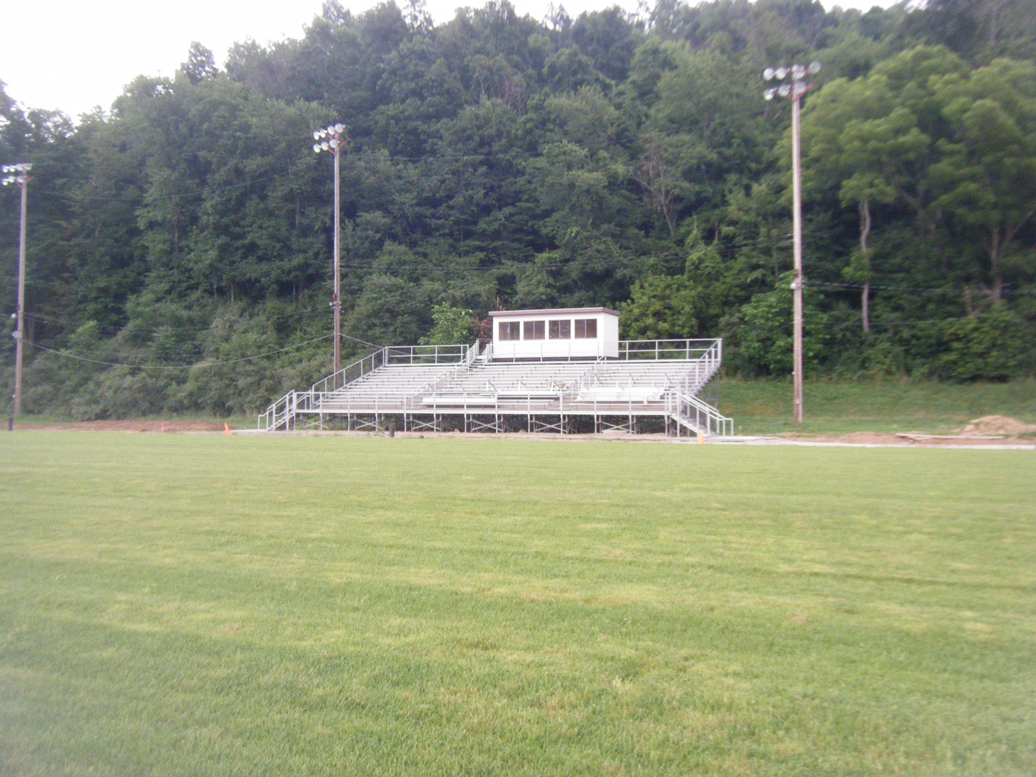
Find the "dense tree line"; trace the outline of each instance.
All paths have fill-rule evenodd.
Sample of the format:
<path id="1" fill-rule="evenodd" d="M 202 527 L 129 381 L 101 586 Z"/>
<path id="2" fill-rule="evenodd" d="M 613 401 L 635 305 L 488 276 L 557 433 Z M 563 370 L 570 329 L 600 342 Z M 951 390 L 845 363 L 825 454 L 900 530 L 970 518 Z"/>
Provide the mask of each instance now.
<path id="1" fill-rule="evenodd" d="M 348 151 L 342 158 L 343 316 L 347 355 L 379 344 L 437 342 L 433 326 L 460 310 L 587 305 L 619 306 L 628 338 L 726 337 L 731 370 L 777 376 L 790 369 L 790 104 L 763 100 L 765 66 L 820 60 L 824 65 L 803 107 L 808 360 L 813 374 L 926 376 L 953 380 L 1002 379 L 1033 373 L 1036 333 L 1036 4 L 1033 0 L 939 0 L 862 12 L 825 9 L 814 0 L 714 0 L 696 5 L 667 0 L 636 16 L 614 8 L 570 18 L 561 10 L 539 22 L 496 0 L 435 26 L 418 0 L 401 8 L 390 1 L 356 17 L 329 0 L 301 38 L 263 47 L 249 40 L 234 46 L 221 66 L 202 44 L 193 44 L 175 78 L 138 77 L 107 110 L 78 118 L 23 106 L 0 88 L 0 162 L 31 161 L 25 409 L 87 418 L 175 411 L 254 412 L 287 388 L 304 386 L 330 371 L 332 169 L 329 156 L 311 151 L 311 131 L 336 120 L 347 124 Z M 0 191 L 0 310 L 15 310 L 18 192 Z M 12 385 L 13 320 L 0 343 L 2 380 Z"/>

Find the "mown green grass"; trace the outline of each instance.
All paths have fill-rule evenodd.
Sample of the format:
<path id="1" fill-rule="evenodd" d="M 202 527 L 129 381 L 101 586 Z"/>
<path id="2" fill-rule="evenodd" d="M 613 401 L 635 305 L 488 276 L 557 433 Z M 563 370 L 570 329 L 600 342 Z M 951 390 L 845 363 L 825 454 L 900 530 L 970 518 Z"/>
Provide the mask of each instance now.
<path id="1" fill-rule="evenodd" d="M 796 425 L 793 416 L 793 389 L 790 381 L 764 381 L 724 380 L 719 383 L 719 404 L 723 413 L 734 418 L 735 429 L 751 435 L 795 432 L 809 434 L 842 434 L 860 431 L 870 431 L 890 433 L 912 431 L 942 434 L 952 433 L 974 419 L 991 415 L 1009 416 L 1036 425 L 1036 380 L 1019 380 L 1006 383 L 951 384 L 928 381 L 858 381 L 819 379 L 806 381 L 803 392 L 804 424 Z"/>
<path id="2" fill-rule="evenodd" d="M 662 444 L 330 437 L 41 433 L 0 434 L 0 775 L 1031 775 L 1036 773 L 1036 459 L 1027 451 L 756 448 Z"/>

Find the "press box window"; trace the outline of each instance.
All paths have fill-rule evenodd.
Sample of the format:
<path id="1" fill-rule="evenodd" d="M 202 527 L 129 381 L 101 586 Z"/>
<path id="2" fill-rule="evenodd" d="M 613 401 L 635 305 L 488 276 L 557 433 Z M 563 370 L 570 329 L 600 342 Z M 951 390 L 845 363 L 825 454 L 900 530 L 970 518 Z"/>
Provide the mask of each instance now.
<path id="1" fill-rule="evenodd" d="M 597 319 L 577 319 L 575 322 L 575 337 L 581 339 L 592 339 L 597 337 Z"/>
<path id="2" fill-rule="evenodd" d="M 545 339 L 545 321 L 526 321 L 524 324 L 524 340 L 541 340 Z"/>
<path id="3" fill-rule="evenodd" d="M 571 339 L 571 320 L 552 320 L 548 322 L 549 324 L 549 339 Z"/>
<path id="4" fill-rule="evenodd" d="M 520 322 L 501 322 L 499 326 L 500 340 L 520 340 Z"/>

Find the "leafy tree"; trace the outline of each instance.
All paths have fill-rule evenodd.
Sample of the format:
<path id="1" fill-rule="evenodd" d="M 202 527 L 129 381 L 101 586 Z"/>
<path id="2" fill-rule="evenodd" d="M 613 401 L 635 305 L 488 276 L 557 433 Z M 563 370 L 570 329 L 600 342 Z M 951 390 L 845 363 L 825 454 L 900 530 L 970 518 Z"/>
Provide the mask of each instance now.
<path id="1" fill-rule="evenodd" d="M 634 283 L 630 300 L 622 304 L 620 322 L 624 336 L 639 339 L 655 339 L 705 337 L 715 334 L 724 315 L 731 309 L 749 300 L 754 279 L 752 269 L 741 259 L 730 260 L 724 256 L 720 241 L 707 243 L 698 231 L 693 231 L 683 246 L 685 257 L 683 273 L 678 275 L 650 274 Z M 770 288 L 773 283 L 766 283 L 764 288 Z"/>
<path id="2" fill-rule="evenodd" d="M 942 160 L 931 168 L 932 178 L 941 193 L 934 206 L 944 210 L 966 231 L 974 229 L 982 234 L 987 264 L 982 282 L 993 300 L 1002 300 L 1006 273 L 1031 279 L 1031 271 L 1007 265 L 1020 235 L 1036 214 L 1036 65 L 1002 59 L 976 71 L 967 79 L 951 76 L 942 81 L 943 113 L 951 125 L 953 135 L 938 142 Z"/>
<path id="3" fill-rule="evenodd" d="M 622 336 L 626 339 L 675 339 L 695 337 L 701 333 L 696 312 L 701 307 L 703 295 L 707 295 L 707 291 L 696 285 L 693 280 L 685 275 L 675 276 L 651 275 L 634 283 L 630 300 L 622 304 L 621 311 Z"/>
<path id="4" fill-rule="evenodd" d="M 950 47 L 964 56 L 977 61 L 988 61 L 996 57 L 1005 55 L 1031 59 L 1036 53 L 1036 8 L 1031 0 L 925 0 L 921 9 L 904 20 L 904 35 L 914 38 L 921 38 Z"/>
<path id="5" fill-rule="evenodd" d="M 178 72 L 182 74 L 189 80 L 191 84 L 196 85 L 205 80 L 216 77 L 218 71 L 212 51 L 195 41 L 190 44 L 188 58 L 180 67 Z"/>
<path id="6" fill-rule="evenodd" d="M 754 296 L 751 301 L 740 308 L 735 316 L 727 325 L 735 328 L 732 347 L 727 350 L 733 352 L 735 361 L 744 369 L 766 375 L 789 375 L 793 368 L 793 293 L 791 289 L 792 274 L 788 273 L 782 276 L 775 289 Z M 808 291 L 804 294 L 803 329 L 803 366 L 817 368 L 826 356 L 831 337 L 828 315 L 819 308 L 819 301 L 815 292 Z"/>
<path id="7" fill-rule="evenodd" d="M 427 336 L 420 338 L 419 345 L 443 345 L 464 344 L 472 342 L 475 322 L 474 314 L 471 310 L 453 307 L 447 303 L 441 303 L 433 307 L 432 311 L 433 327 Z"/>
<path id="8" fill-rule="evenodd" d="M 743 63 L 736 63 L 717 53 L 682 51 L 675 69 L 667 72 L 660 78 L 658 88 L 659 99 L 645 122 L 645 146 L 649 154 L 660 153 L 667 166 L 674 169 L 668 175 L 682 177 L 684 184 L 673 218 L 681 219 L 696 213 L 699 218 L 717 219 L 730 186 L 757 178 L 762 172 L 767 147 L 772 146 L 774 131 L 764 121 L 762 92 L 758 74 Z"/>
<path id="9" fill-rule="evenodd" d="M 617 5 L 606 10 L 584 13 L 573 23 L 570 31 L 571 39 L 594 64 L 595 70 L 613 82 L 620 82 L 626 78 L 637 44 L 637 25 Z"/>
<path id="10" fill-rule="evenodd" d="M 870 332 L 869 302 L 871 282 L 874 276 L 873 255 L 869 242 L 873 223 L 872 206 L 893 204 L 915 172 L 917 164 L 927 153 L 931 140 L 918 129 L 915 118 L 908 109 L 897 105 L 886 78 L 877 75 L 851 82 L 841 79 L 829 83 L 809 104 L 802 121 L 804 183 L 809 187 L 834 189 L 842 206 L 855 206 L 859 220 L 859 247 L 844 272 L 850 282 L 862 284 L 860 308 L 864 334 Z"/>
<path id="11" fill-rule="evenodd" d="M 343 329 L 349 336 L 380 346 L 387 345 L 401 345 L 417 343 L 422 333 L 427 331 L 431 324 L 428 294 L 417 285 L 388 275 L 376 274 L 369 277 L 352 310 L 345 319 Z"/>

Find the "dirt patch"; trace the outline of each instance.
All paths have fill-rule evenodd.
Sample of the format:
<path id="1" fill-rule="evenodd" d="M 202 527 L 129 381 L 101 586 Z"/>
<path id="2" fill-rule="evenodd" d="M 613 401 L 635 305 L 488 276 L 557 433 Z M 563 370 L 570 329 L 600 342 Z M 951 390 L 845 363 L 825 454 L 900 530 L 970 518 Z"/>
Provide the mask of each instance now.
<path id="1" fill-rule="evenodd" d="M 1018 445 L 1033 446 L 1036 427 L 1005 416 L 989 416 L 973 420 L 953 435 L 929 435 L 921 433 L 904 433 L 898 434 L 862 431 L 841 435 L 813 435 L 785 434 L 778 437 L 795 442 L 813 442 L 858 445 L 934 447 L 944 446 Z M 186 420 L 113 420 L 48 424 L 36 423 L 16 423 L 14 429 L 28 431 L 79 431 L 145 433 L 216 433 L 225 431 L 224 423 Z M 513 433 L 493 434 L 472 433 L 464 436 L 470 438 L 574 441 L 583 440 L 646 442 L 667 442 L 675 439 L 661 434 L 633 435 L 622 433 L 594 435 L 589 433 L 568 435 Z M 400 432 L 399 437 L 455 438 L 463 435 L 458 432 Z M 301 432 L 301 434 L 329 434 L 351 436 L 381 436 L 370 432 Z M 685 443 L 690 438 L 681 438 Z"/>
<path id="2" fill-rule="evenodd" d="M 896 433 L 856 432 L 843 435 L 779 435 L 785 439 L 800 442 L 812 442 L 854 445 L 935 447 L 955 446 L 1031 446 L 1035 441 L 1030 437 L 1022 437 L 1017 434 L 1007 433 L 992 434 L 983 430 L 982 432 L 961 430 L 959 434 L 938 435 L 915 432 Z"/>
<path id="3" fill-rule="evenodd" d="M 38 431 L 81 431 L 157 433 L 214 432 L 224 432 L 224 425 L 220 423 L 184 420 L 104 420 L 84 422 L 52 424 L 33 424 L 15 423 L 15 430 Z"/>
<path id="4" fill-rule="evenodd" d="M 800 442 L 816 442 L 855 445 L 876 445 L 880 446 L 899 445 L 911 445 L 912 441 L 899 435 L 887 433 L 861 431 L 842 435 L 829 435 L 782 434 L 777 437 Z"/>
<path id="5" fill-rule="evenodd" d="M 957 431 L 958 433 L 972 435 L 976 434 L 983 435 L 1018 435 L 1036 433 L 1036 425 L 1027 424 L 1016 419 L 1004 416 L 992 415 L 979 418 L 972 421 Z"/>
<path id="6" fill-rule="evenodd" d="M 868 444 L 879 445 L 902 444 L 906 441 L 894 434 L 870 432 L 854 432 L 837 438 L 839 442 L 850 444 Z"/>

